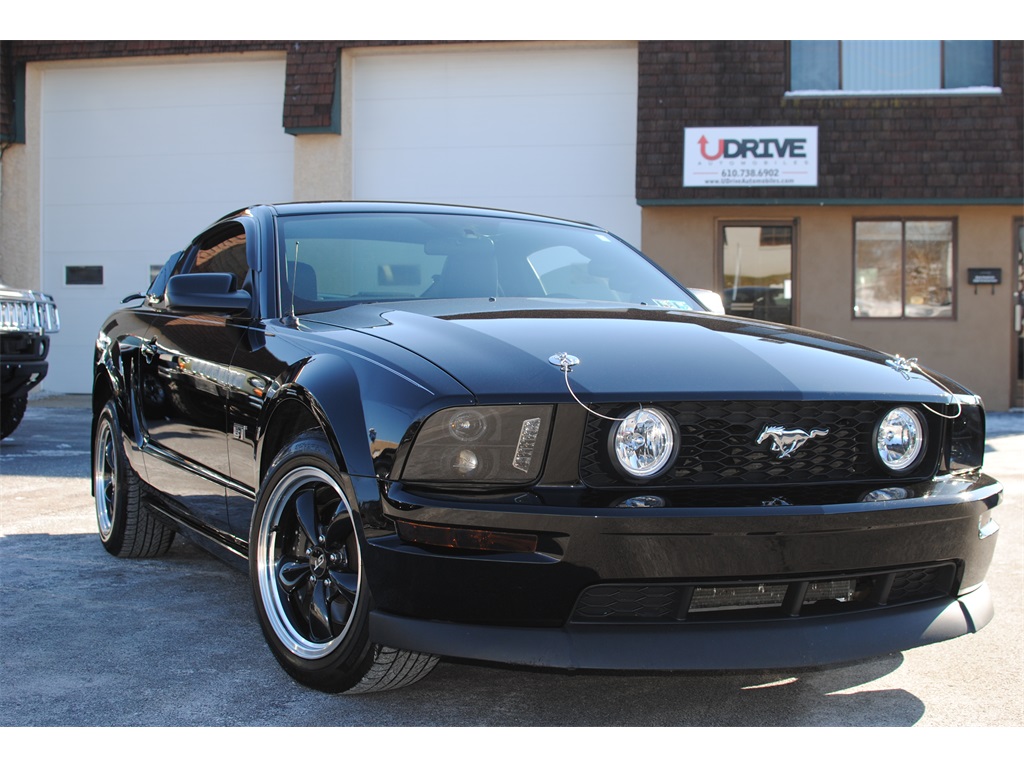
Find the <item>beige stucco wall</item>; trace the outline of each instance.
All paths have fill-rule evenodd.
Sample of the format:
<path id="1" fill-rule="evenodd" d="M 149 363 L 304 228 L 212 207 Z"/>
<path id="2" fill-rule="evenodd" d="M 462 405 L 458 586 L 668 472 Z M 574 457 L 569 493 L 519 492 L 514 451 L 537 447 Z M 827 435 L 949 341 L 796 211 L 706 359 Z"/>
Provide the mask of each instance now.
<path id="1" fill-rule="evenodd" d="M 908 357 L 916 357 L 923 365 L 945 373 L 982 396 L 989 411 L 1005 411 L 1010 407 L 1014 371 L 1010 370 L 1014 343 L 1012 295 L 1015 272 L 1013 222 L 1022 213 L 1018 206 L 819 206 L 725 207 L 668 206 L 643 209 L 643 250 L 686 284 L 722 290 L 716 239 L 720 223 L 731 221 L 797 221 L 794 275 L 795 323 Z M 853 219 L 881 217 L 943 217 L 957 220 L 956 319 L 852 319 L 853 275 Z M 1003 270 L 1002 284 L 993 288 L 967 286 L 967 269 L 981 267 L 997 267 Z"/>
<path id="2" fill-rule="evenodd" d="M 0 281 L 14 287 L 37 289 L 41 288 L 40 231 L 40 173 L 39 110 L 41 87 L 41 75 L 38 67 L 30 65 L 26 69 L 26 133 L 29 138 L 24 144 L 13 144 L 7 147 L 0 158 Z"/>
<path id="3" fill-rule="evenodd" d="M 347 151 L 349 143 L 338 134 L 310 134 L 296 136 L 294 144 L 294 200 L 301 201 L 351 200 L 351 165 Z"/>
<path id="4" fill-rule="evenodd" d="M 341 91 L 341 134 L 300 134 L 295 137 L 294 150 L 294 199 L 309 201 L 336 200 L 351 200 L 353 191 L 352 152 L 353 74 L 352 52 L 347 49 L 342 51 L 340 59 Z"/>

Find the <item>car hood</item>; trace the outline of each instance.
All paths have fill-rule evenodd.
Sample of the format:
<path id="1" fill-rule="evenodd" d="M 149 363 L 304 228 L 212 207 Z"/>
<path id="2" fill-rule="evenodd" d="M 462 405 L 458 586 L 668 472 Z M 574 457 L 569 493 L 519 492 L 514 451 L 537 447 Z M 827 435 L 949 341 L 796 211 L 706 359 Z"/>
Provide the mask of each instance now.
<path id="1" fill-rule="evenodd" d="M 564 352 L 580 360 L 567 375 L 573 391 L 585 401 L 708 399 L 877 399 L 949 401 L 949 392 L 966 392 L 943 378 L 943 387 L 917 372 L 903 374 L 886 361 L 890 356 L 843 340 L 794 327 L 681 310 L 541 300 L 466 300 L 364 305 L 303 317 L 305 327 L 333 333 L 330 326 L 366 333 L 404 348 L 435 364 L 480 398 L 491 400 L 561 400 L 567 397 L 565 373 L 549 359 Z"/>

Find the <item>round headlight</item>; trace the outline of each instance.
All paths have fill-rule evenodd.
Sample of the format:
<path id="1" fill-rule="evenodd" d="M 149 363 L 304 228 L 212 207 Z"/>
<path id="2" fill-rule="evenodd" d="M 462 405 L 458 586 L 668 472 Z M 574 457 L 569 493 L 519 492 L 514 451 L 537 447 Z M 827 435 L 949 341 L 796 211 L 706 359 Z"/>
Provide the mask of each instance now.
<path id="1" fill-rule="evenodd" d="M 656 476 L 665 470 L 673 461 L 676 444 L 674 421 L 657 409 L 641 409 L 629 413 L 618 425 L 612 434 L 612 451 L 621 468 L 627 475 L 637 478 L 644 479 Z"/>
<path id="2" fill-rule="evenodd" d="M 924 423 L 920 415 L 911 408 L 900 407 L 892 410 L 883 417 L 876 431 L 876 447 L 879 458 L 888 469 L 894 472 L 905 472 L 914 466 L 923 453 L 925 434 Z"/>
<path id="3" fill-rule="evenodd" d="M 479 440 L 487 432 L 487 423 L 482 414 L 475 410 L 463 410 L 453 413 L 448 422 L 448 430 L 450 435 L 460 441 L 469 442 Z"/>

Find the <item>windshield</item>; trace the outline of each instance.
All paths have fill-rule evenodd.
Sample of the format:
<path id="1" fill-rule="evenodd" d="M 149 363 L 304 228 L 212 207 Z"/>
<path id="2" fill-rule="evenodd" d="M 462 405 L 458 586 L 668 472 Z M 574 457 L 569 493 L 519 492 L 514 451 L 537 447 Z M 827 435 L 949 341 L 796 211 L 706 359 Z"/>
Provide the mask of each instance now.
<path id="1" fill-rule="evenodd" d="M 278 248 L 282 306 L 300 314 L 367 302 L 405 300 L 507 297 L 575 299 L 660 306 L 686 310 L 703 309 L 688 293 L 632 248 L 608 234 L 572 225 L 483 216 L 435 213 L 345 213 L 283 216 L 278 219 Z"/>

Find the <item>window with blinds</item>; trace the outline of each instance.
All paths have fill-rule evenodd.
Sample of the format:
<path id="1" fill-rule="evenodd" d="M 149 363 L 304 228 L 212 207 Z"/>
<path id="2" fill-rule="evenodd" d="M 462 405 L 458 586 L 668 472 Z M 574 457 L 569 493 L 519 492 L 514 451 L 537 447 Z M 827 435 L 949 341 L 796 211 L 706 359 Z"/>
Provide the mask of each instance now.
<path id="1" fill-rule="evenodd" d="M 996 86 L 996 47 L 993 41 L 870 40 L 866 41 L 791 41 L 790 46 L 790 91 L 888 92 L 911 92 Z"/>

